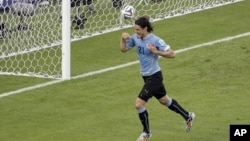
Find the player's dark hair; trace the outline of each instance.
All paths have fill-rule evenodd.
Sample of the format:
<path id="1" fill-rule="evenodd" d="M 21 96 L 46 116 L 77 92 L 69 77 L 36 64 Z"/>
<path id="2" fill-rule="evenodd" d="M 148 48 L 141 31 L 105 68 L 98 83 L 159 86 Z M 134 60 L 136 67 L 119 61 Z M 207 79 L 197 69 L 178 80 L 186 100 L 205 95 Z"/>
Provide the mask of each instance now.
<path id="1" fill-rule="evenodd" d="M 150 32 L 154 31 L 153 30 L 153 28 L 149 20 L 149 17 L 147 16 L 141 16 L 143 17 L 139 17 L 135 22 L 135 24 L 141 26 L 139 27 L 143 28 L 147 27 L 147 31 Z"/>

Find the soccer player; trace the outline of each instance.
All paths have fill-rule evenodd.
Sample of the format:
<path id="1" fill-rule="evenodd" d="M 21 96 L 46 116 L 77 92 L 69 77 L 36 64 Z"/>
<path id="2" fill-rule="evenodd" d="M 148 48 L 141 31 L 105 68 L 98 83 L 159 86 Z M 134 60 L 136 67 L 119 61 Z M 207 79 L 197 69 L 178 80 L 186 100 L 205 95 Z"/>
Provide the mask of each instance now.
<path id="1" fill-rule="evenodd" d="M 181 115 L 184 119 L 186 123 L 186 130 L 188 133 L 191 129 L 192 125 L 195 115 L 193 112 L 189 112 L 184 109 L 176 100 L 167 95 L 167 92 L 164 86 L 163 82 L 163 78 L 161 69 L 158 63 L 159 56 L 162 56 L 164 58 L 175 58 L 175 54 L 168 44 L 166 44 L 164 40 L 152 33 L 153 28 L 147 16 L 144 16 L 137 19 L 134 24 L 134 29 L 135 33 L 131 36 L 127 33 L 122 33 L 120 43 L 120 48 L 121 52 L 126 52 L 134 47 L 136 48 L 140 63 L 140 72 L 144 81 L 144 84 L 138 96 L 135 101 L 135 107 L 137 111 L 143 128 L 142 132 L 136 141 L 146 141 L 152 134 L 150 130 L 148 112 L 146 108 L 146 104 L 150 98 L 154 97 L 163 105 L 167 107 L 171 110 Z"/>

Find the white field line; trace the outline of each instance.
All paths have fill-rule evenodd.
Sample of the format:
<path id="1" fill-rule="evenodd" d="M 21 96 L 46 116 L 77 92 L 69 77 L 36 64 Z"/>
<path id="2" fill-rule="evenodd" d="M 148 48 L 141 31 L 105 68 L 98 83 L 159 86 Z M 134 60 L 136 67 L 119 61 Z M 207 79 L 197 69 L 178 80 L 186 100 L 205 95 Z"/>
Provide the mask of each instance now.
<path id="1" fill-rule="evenodd" d="M 250 32 L 245 33 L 234 36 L 228 37 L 221 39 L 213 41 L 208 42 L 206 43 L 200 44 L 193 46 L 178 50 L 175 51 L 175 53 L 179 53 L 194 49 L 202 47 L 210 46 L 214 44 L 221 43 L 219 42 L 224 42 L 239 38 L 243 37 L 248 36 L 250 35 Z M 103 73 L 114 70 L 130 66 L 139 63 L 139 61 L 133 61 L 128 63 L 115 66 L 99 70 L 86 73 L 81 74 L 81 75 L 74 76 L 70 79 L 75 79 L 82 78 Z M 17 90 L 4 93 L 0 94 L 0 98 L 6 97 L 8 96 L 17 94 L 31 90 L 44 87 L 58 83 L 60 83 L 64 81 L 65 80 L 54 80 L 49 82 L 48 82 L 32 86 L 23 88 Z"/>

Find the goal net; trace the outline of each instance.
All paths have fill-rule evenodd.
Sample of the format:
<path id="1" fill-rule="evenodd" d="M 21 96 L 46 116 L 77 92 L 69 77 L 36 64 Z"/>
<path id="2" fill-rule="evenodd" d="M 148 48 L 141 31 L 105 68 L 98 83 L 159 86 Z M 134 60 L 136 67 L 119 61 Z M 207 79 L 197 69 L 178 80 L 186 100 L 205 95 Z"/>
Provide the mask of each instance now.
<path id="1" fill-rule="evenodd" d="M 134 18 L 144 15 L 149 15 L 152 21 L 156 21 L 174 17 L 191 13 L 206 9 L 233 3 L 241 0 L 71 0 L 69 5 L 65 5 L 63 0 L 0 0 L 0 74 L 9 75 L 17 75 L 61 79 L 65 78 L 63 65 L 68 65 L 69 68 L 71 64 L 63 64 L 63 34 L 68 34 L 62 31 L 63 22 L 69 25 L 70 30 L 69 37 L 70 41 L 79 40 L 129 27 L 133 25 L 133 19 L 126 19 L 121 14 L 121 9 L 125 3 L 131 5 L 137 10 Z M 69 9 L 70 18 L 65 18 L 62 11 L 63 7 L 67 7 L 71 7 Z M 70 74 L 70 71 L 65 72 Z M 70 48 L 69 46 L 65 48 Z"/>

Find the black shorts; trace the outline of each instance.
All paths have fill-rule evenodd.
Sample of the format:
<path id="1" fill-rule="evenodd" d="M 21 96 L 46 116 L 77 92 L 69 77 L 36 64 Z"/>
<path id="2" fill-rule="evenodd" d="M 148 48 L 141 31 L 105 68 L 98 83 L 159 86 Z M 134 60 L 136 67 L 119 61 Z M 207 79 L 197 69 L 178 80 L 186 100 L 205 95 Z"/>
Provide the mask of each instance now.
<path id="1" fill-rule="evenodd" d="M 141 99 L 147 102 L 148 100 L 154 96 L 156 99 L 160 99 L 161 98 L 167 94 L 167 92 L 165 88 L 163 83 L 163 79 L 162 72 L 160 71 L 150 76 L 143 76 L 144 83 L 145 83 L 141 91 L 138 96 Z"/>

